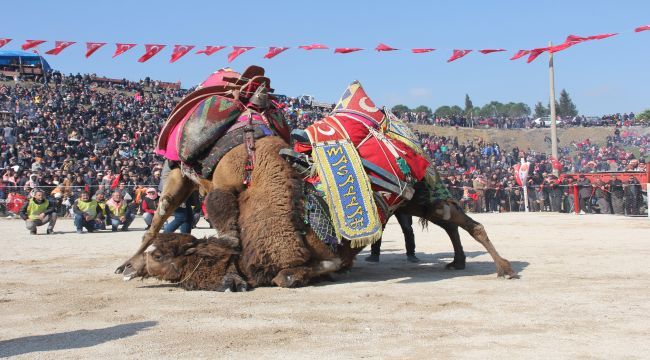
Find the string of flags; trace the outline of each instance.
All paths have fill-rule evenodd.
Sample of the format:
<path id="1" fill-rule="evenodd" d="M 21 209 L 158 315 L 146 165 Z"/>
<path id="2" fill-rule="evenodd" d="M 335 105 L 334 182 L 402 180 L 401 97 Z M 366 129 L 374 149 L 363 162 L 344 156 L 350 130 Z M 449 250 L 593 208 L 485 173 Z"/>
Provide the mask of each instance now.
<path id="1" fill-rule="evenodd" d="M 537 57 L 546 52 L 554 53 L 565 50 L 571 47 L 584 42 L 604 39 L 618 35 L 618 33 L 608 33 L 589 36 L 568 35 L 564 42 L 558 45 L 529 49 L 519 49 L 509 60 L 516 60 L 527 56 L 527 63 L 534 61 Z M 162 51 L 168 45 L 160 44 L 144 44 L 145 52 L 137 61 L 144 63 Z M 174 45 L 172 51 L 169 62 L 174 63 L 195 49 L 195 45 Z M 58 55 L 67 48 L 75 44 L 75 41 L 62 41 L 56 40 L 52 49 L 47 50 L 44 54 L 53 55 Z M 233 62 L 238 56 L 256 48 L 252 46 L 231 46 L 232 50 L 227 55 L 228 62 Z M 193 54 L 210 56 L 228 47 L 224 45 L 215 46 L 207 45 L 197 50 Z M 115 50 L 113 54 L 114 59 L 139 45 L 132 43 L 115 43 Z M 106 42 L 86 42 L 86 50 L 85 57 L 88 58 L 107 44 Z M 453 49 L 452 53 L 446 62 L 452 62 L 462 58 L 474 51 L 473 49 Z M 264 56 L 265 59 L 271 59 L 290 49 L 290 47 L 284 47 L 270 46 Z M 34 49 L 32 51 L 38 53 L 37 46 L 47 43 L 47 40 L 27 40 L 20 46 L 24 50 Z M 299 45 L 298 49 L 309 51 L 331 49 L 323 44 L 314 43 L 309 45 Z M 334 54 L 347 54 L 367 50 L 363 48 L 351 47 L 334 48 Z M 373 50 L 380 52 L 400 51 L 401 50 L 380 42 Z M 489 48 L 476 50 L 484 55 L 509 51 L 502 48 Z M 410 52 L 414 54 L 423 54 L 433 52 L 436 48 L 411 48 Z M 0 38 L 0 49 L 13 40 L 9 38 Z M 650 30 L 650 25 L 646 25 L 635 28 L 636 33 Z"/>

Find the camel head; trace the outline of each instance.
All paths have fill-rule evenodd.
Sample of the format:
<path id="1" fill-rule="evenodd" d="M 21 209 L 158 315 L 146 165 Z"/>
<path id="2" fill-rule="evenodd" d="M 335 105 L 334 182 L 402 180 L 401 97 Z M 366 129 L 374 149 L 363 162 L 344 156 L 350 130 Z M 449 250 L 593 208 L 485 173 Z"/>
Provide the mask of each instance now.
<path id="1" fill-rule="evenodd" d="M 153 277 L 174 283 L 180 283 L 185 288 L 211 290 L 225 290 L 246 287 L 243 280 L 237 284 L 233 284 L 232 273 L 236 271 L 236 259 L 239 253 L 238 245 L 228 238 L 219 238 L 215 237 L 198 239 L 188 234 L 175 234 L 157 234 L 154 238 L 150 250 L 134 256 L 126 262 L 123 276 L 125 281 L 137 278 Z"/>

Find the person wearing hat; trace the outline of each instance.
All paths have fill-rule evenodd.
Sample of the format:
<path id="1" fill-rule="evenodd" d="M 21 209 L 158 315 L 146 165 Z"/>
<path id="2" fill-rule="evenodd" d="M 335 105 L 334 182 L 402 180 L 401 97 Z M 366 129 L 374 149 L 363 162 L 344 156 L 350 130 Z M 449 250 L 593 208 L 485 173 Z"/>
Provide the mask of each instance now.
<path id="1" fill-rule="evenodd" d="M 52 234 L 57 218 L 55 202 L 47 200 L 43 191 L 39 189 L 36 189 L 31 199 L 24 204 L 19 213 L 22 219 L 26 221 L 26 227 L 30 232 L 30 234 L 35 235 L 37 234 L 37 227 L 48 224 L 47 230 L 47 234 Z"/>
<path id="2" fill-rule="evenodd" d="M 159 202 L 159 197 L 156 189 L 151 187 L 146 189 L 146 194 L 141 203 L 141 209 L 143 214 L 143 218 L 146 224 L 146 231 L 150 228 L 153 218 Z"/>
<path id="3" fill-rule="evenodd" d="M 127 201 L 122 197 L 121 191 L 115 190 L 111 197 L 106 204 L 106 211 L 112 227 L 112 231 L 116 232 L 121 224 L 121 231 L 127 231 L 129 226 L 134 219 L 134 215 L 132 213 L 130 209 L 127 205 Z"/>
<path id="4" fill-rule="evenodd" d="M 91 199 L 88 192 L 83 191 L 73 205 L 74 221 L 77 233 L 81 234 L 83 231 L 84 226 L 87 231 L 91 233 L 100 228 L 104 218 L 102 210 L 95 199 Z"/>

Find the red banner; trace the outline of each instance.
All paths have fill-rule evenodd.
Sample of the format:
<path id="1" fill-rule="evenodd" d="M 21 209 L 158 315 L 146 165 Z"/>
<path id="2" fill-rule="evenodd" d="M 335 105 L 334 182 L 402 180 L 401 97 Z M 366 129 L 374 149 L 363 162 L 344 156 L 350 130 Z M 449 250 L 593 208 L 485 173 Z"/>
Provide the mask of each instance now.
<path id="1" fill-rule="evenodd" d="M 483 54 L 487 54 L 496 52 L 500 52 L 507 51 L 504 49 L 483 49 L 478 51 Z"/>
<path id="2" fill-rule="evenodd" d="M 465 56 L 471 52 L 473 50 L 461 50 L 455 49 L 452 54 L 450 58 L 447 61 L 448 63 L 459 59 Z"/>
<path id="3" fill-rule="evenodd" d="M 0 41 L 0 48 L 4 46 L 12 40 L 13 39 L 5 38 L 1 38 Z"/>
<path id="4" fill-rule="evenodd" d="M 24 50 L 27 50 L 31 48 L 35 47 L 46 42 L 46 40 L 26 40 L 26 42 L 20 47 Z"/>
<path id="5" fill-rule="evenodd" d="M 319 50 L 328 49 L 328 47 L 322 44 L 313 44 L 311 45 L 303 45 L 299 46 L 300 49 L 309 50 Z"/>
<path id="6" fill-rule="evenodd" d="M 384 51 L 392 51 L 399 50 L 399 49 L 391 47 L 382 43 L 381 43 L 374 49 L 379 52 Z"/>
<path id="7" fill-rule="evenodd" d="M 426 53 L 431 52 L 435 50 L 435 48 L 415 48 L 411 49 L 411 52 L 417 54 Z"/>
<path id="8" fill-rule="evenodd" d="M 145 44 L 145 54 L 142 55 L 137 61 L 142 63 L 147 61 L 154 56 L 160 52 L 165 46 L 166 45 L 158 44 Z"/>
<path id="9" fill-rule="evenodd" d="M 195 46 L 193 45 L 174 45 L 174 48 L 170 59 L 170 63 L 174 63 L 175 62 L 182 57 L 192 50 Z"/>
<path id="10" fill-rule="evenodd" d="M 228 62 L 232 62 L 234 60 L 239 56 L 247 51 L 248 51 L 254 48 L 255 47 L 237 46 L 233 46 L 233 50 L 228 56 Z"/>
<path id="11" fill-rule="evenodd" d="M 55 47 L 52 49 L 46 52 L 46 54 L 53 55 L 57 55 L 66 48 L 76 43 L 77 42 L 71 41 L 55 41 Z"/>
<path id="12" fill-rule="evenodd" d="M 122 54 L 136 46 L 136 44 L 116 43 L 116 50 L 113 56 L 113 58 L 114 58 Z"/>
<path id="13" fill-rule="evenodd" d="M 225 48 L 227 46 L 209 46 L 209 45 L 204 48 L 205 49 L 199 50 L 195 53 L 198 54 L 204 54 L 207 56 L 209 56 Z"/>
<path id="14" fill-rule="evenodd" d="M 519 50 L 514 56 L 509 59 L 511 60 L 515 60 L 527 55 L 530 53 L 530 50 Z"/>
<path id="15" fill-rule="evenodd" d="M 359 51 L 364 50 L 361 48 L 336 48 L 334 52 L 335 53 L 345 54 Z"/>
<path id="16" fill-rule="evenodd" d="M 290 47 L 270 47 L 268 52 L 265 54 L 264 58 L 269 59 L 270 59 L 287 50 Z"/>
<path id="17" fill-rule="evenodd" d="M 107 44 L 104 42 L 86 42 L 86 46 L 87 50 L 85 56 L 87 58 L 88 58 L 95 52 L 100 48 Z"/>
<path id="18" fill-rule="evenodd" d="M 650 25 L 644 25 L 646 26 L 641 26 L 636 28 L 634 31 L 637 32 L 647 31 L 650 30 Z"/>

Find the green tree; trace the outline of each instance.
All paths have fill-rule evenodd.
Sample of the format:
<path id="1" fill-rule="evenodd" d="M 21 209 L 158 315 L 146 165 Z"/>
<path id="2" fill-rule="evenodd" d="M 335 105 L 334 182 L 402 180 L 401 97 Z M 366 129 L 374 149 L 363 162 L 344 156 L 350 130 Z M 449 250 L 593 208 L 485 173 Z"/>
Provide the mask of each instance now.
<path id="1" fill-rule="evenodd" d="M 541 117 L 548 116 L 550 112 L 550 110 L 541 103 L 543 102 L 537 102 L 537 103 L 535 106 L 534 113 L 534 117 L 537 118 Z"/>
<path id="2" fill-rule="evenodd" d="M 424 113 L 428 116 L 432 114 L 432 111 L 430 107 L 423 105 L 419 105 L 421 106 L 416 107 L 413 111 L 417 113 Z"/>
<path id="3" fill-rule="evenodd" d="M 646 110 L 639 114 L 634 117 L 638 119 L 640 120 L 647 121 L 649 121 L 650 119 L 650 109 L 646 109 Z"/>
<path id="4" fill-rule="evenodd" d="M 445 105 L 437 108 L 434 113 L 436 117 L 449 117 L 454 114 L 452 112 L 452 111 L 450 107 L 446 105 Z"/>
<path id="5" fill-rule="evenodd" d="M 465 113 L 468 117 L 469 116 L 473 109 L 473 104 L 468 94 L 466 94 L 465 99 Z"/>
<path id="6" fill-rule="evenodd" d="M 450 109 L 453 115 L 460 116 L 463 114 L 463 109 L 459 107 L 461 106 L 455 105 L 450 108 Z"/>
<path id="7" fill-rule="evenodd" d="M 561 92 L 560 97 L 559 106 L 556 110 L 558 115 L 563 118 L 570 118 L 576 116 L 578 113 L 576 105 L 572 101 L 567 91 L 564 88 Z"/>
<path id="8" fill-rule="evenodd" d="M 407 106 L 400 104 L 393 106 L 391 110 L 393 113 L 399 116 L 405 113 L 410 112 L 410 110 Z"/>

